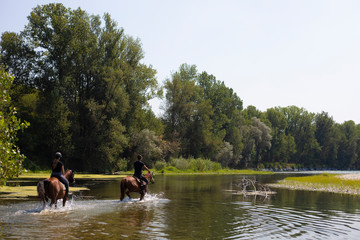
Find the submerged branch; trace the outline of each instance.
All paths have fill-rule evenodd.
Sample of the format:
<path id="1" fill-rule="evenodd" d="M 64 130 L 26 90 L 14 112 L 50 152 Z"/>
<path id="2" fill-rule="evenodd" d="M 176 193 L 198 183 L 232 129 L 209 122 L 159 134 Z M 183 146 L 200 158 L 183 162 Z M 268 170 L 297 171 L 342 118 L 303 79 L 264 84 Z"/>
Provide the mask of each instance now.
<path id="1" fill-rule="evenodd" d="M 252 179 L 244 177 L 243 177 L 240 184 L 236 184 L 238 185 L 236 186 L 240 188 L 240 191 L 237 191 L 233 193 L 236 194 L 242 194 L 244 197 L 252 195 L 258 195 L 265 196 L 266 199 L 269 195 L 277 194 L 276 193 L 276 192 L 271 191 L 271 190 L 268 186 L 264 185 L 261 184 L 256 181 L 256 179 Z"/>

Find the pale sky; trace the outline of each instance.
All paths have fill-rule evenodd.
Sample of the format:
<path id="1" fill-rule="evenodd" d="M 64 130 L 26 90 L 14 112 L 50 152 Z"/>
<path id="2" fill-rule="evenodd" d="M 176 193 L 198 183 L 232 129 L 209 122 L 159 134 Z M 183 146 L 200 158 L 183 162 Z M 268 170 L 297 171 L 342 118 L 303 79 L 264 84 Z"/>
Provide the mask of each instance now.
<path id="1" fill-rule="evenodd" d="M 36 5 L 54 2 L 61 2 L 67 7 L 73 9 L 80 7 L 89 13 L 102 16 L 106 11 L 124 29 L 126 34 L 140 39 L 145 53 L 144 63 L 151 65 L 158 71 L 157 78 L 160 84 L 180 67 L 182 63 L 195 64 L 200 72 L 205 71 L 232 88 L 243 101 L 245 107 L 252 105 L 262 111 L 276 106 L 285 107 L 292 105 L 305 108 L 309 112 L 319 113 L 325 110 L 338 124 L 350 120 L 360 123 L 359 105 L 360 101 L 360 1 L 304 0 L 220 0 L 183 0 L 179 1 L 165 0 L 100 0 L 46 1 L 22 0 L 0 0 L 0 34 L 5 31 L 20 32 L 27 23 L 27 16 Z M 161 114 L 159 106 L 162 102 L 156 99 L 152 104 L 154 113 Z"/>

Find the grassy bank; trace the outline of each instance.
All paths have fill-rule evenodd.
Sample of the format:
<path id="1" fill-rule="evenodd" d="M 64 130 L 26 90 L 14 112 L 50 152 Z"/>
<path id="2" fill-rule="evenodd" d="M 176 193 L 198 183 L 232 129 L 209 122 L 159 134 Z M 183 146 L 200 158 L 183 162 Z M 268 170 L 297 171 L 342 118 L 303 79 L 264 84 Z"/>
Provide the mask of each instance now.
<path id="1" fill-rule="evenodd" d="M 214 171 L 209 170 L 207 171 L 201 171 L 189 169 L 185 170 L 181 170 L 176 168 L 172 166 L 170 166 L 162 169 L 158 171 L 154 170 L 157 175 L 159 173 L 167 175 L 173 175 L 180 174 L 178 175 L 197 174 L 217 174 L 221 175 L 222 174 L 224 175 L 229 174 L 248 175 L 258 175 L 273 174 L 273 172 L 267 171 L 257 171 L 249 169 L 242 170 L 230 169 L 221 169 Z"/>
<path id="2" fill-rule="evenodd" d="M 37 183 L 32 186 L 21 186 L 21 182 L 26 182 L 30 180 L 34 180 L 36 181 L 44 179 L 49 177 L 51 173 L 48 171 L 43 171 L 39 172 L 28 172 L 21 174 L 18 178 L 7 181 L 9 186 L 0 187 L 0 199 L 21 199 L 33 197 L 37 197 L 37 186 L 36 188 Z M 95 174 L 75 173 L 75 179 L 90 180 L 101 180 L 116 179 L 120 179 L 129 174 L 125 174 L 127 173 L 117 175 Z M 89 190 L 88 188 L 84 187 L 71 187 L 70 185 L 69 192 L 76 192 L 80 191 Z M 15 184 L 17 186 L 11 186 Z"/>
<path id="3" fill-rule="evenodd" d="M 295 190 L 320 191 L 348 194 L 356 194 L 356 195 L 360 194 L 360 188 L 359 190 L 360 183 L 360 179 L 357 177 L 349 177 L 348 175 L 330 174 L 325 173 L 320 175 L 307 176 L 303 177 L 289 177 L 275 184 L 269 184 L 270 187 L 274 187 L 285 188 Z"/>
<path id="4" fill-rule="evenodd" d="M 2 186 L 4 187 L 0 187 L 0 199 L 24 199 L 32 197 L 36 197 L 38 196 L 37 191 L 37 187 L 35 186 Z M 87 190 L 89 190 L 88 188 L 84 187 L 71 187 L 70 185 L 69 191 L 70 193 L 75 192 Z"/>
<path id="5" fill-rule="evenodd" d="M 185 158 L 182 157 L 178 158 L 171 158 L 169 162 L 162 161 L 158 161 L 154 164 L 154 168 L 156 173 L 172 174 L 245 174 L 250 175 L 250 174 L 254 175 L 259 174 L 272 174 L 272 172 L 268 171 L 241 170 L 223 168 L 219 162 L 215 162 L 208 159 L 198 158 Z"/>
<path id="6" fill-rule="evenodd" d="M 128 172 L 121 174 L 107 175 L 109 174 L 95 174 L 79 173 L 75 172 L 75 179 L 115 179 L 122 178 L 127 175 L 131 173 L 129 172 L 128 174 Z M 21 179 L 44 179 L 50 177 L 51 173 L 50 171 L 43 171 L 39 172 L 27 172 L 22 174 L 16 179 L 14 180 Z"/>

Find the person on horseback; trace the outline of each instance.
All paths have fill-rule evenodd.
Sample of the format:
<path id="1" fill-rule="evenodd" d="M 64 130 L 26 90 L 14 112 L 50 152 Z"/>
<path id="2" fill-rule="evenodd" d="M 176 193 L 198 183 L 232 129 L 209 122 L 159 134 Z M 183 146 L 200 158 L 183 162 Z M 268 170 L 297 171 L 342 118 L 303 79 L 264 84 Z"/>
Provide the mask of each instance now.
<path id="1" fill-rule="evenodd" d="M 69 184 L 68 180 L 64 177 L 65 172 L 64 169 L 64 165 L 61 161 L 62 155 L 60 152 L 56 152 L 55 154 L 55 158 L 52 163 L 52 167 L 51 165 L 52 170 L 51 177 L 54 177 L 58 178 L 59 181 L 65 185 L 66 189 L 66 194 L 65 194 L 67 197 L 69 190 Z"/>
<path id="2" fill-rule="evenodd" d="M 148 180 L 142 175 L 142 170 L 143 168 L 147 170 L 150 174 L 151 172 L 142 160 L 142 156 L 140 155 L 137 156 L 137 161 L 134 162 L 134 177 L 140 180 L 140 185 L 142 193 L 143 192 L 148 184 Z M 145 185 L 141 184 L 142 181 L 146 182 L 145 183 Z"/>

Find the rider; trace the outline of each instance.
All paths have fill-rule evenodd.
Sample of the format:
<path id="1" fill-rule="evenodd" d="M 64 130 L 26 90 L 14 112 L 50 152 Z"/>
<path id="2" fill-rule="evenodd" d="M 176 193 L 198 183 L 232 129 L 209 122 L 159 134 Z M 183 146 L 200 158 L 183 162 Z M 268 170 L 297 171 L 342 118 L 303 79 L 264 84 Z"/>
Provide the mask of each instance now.
<path id="1" fill-rule="evenodd" d="M 142 160 L 142 156 L 140 155 L 138 155 L 137 158 L 138 160 L 134 162 L 134 177 L 135 177 L 145 182 L 145 185 L 141 185 L 141 191 L 145 191 L 144 190 L 148 184 L 148 180 L 142 175 L 142 169 L 145 168 L 150 174 L 151 172 Z"/>
<path id="2" fill-rule="evenodd" d="M 64 177 L 65 172 L 64 169 L 64 165 L 61 161 L 60 158 L 62 158 L 62 154 L 60 152 L 56 152 L 55 154 L 55 158 L 52 163 L 52 170 L 51 177 L 55 177 L 58 178 L 59 181 L 65 185 L 66 189 L 66 197 L 68 194 L 69 188 L 69 184 L 68 180 Z"/>

